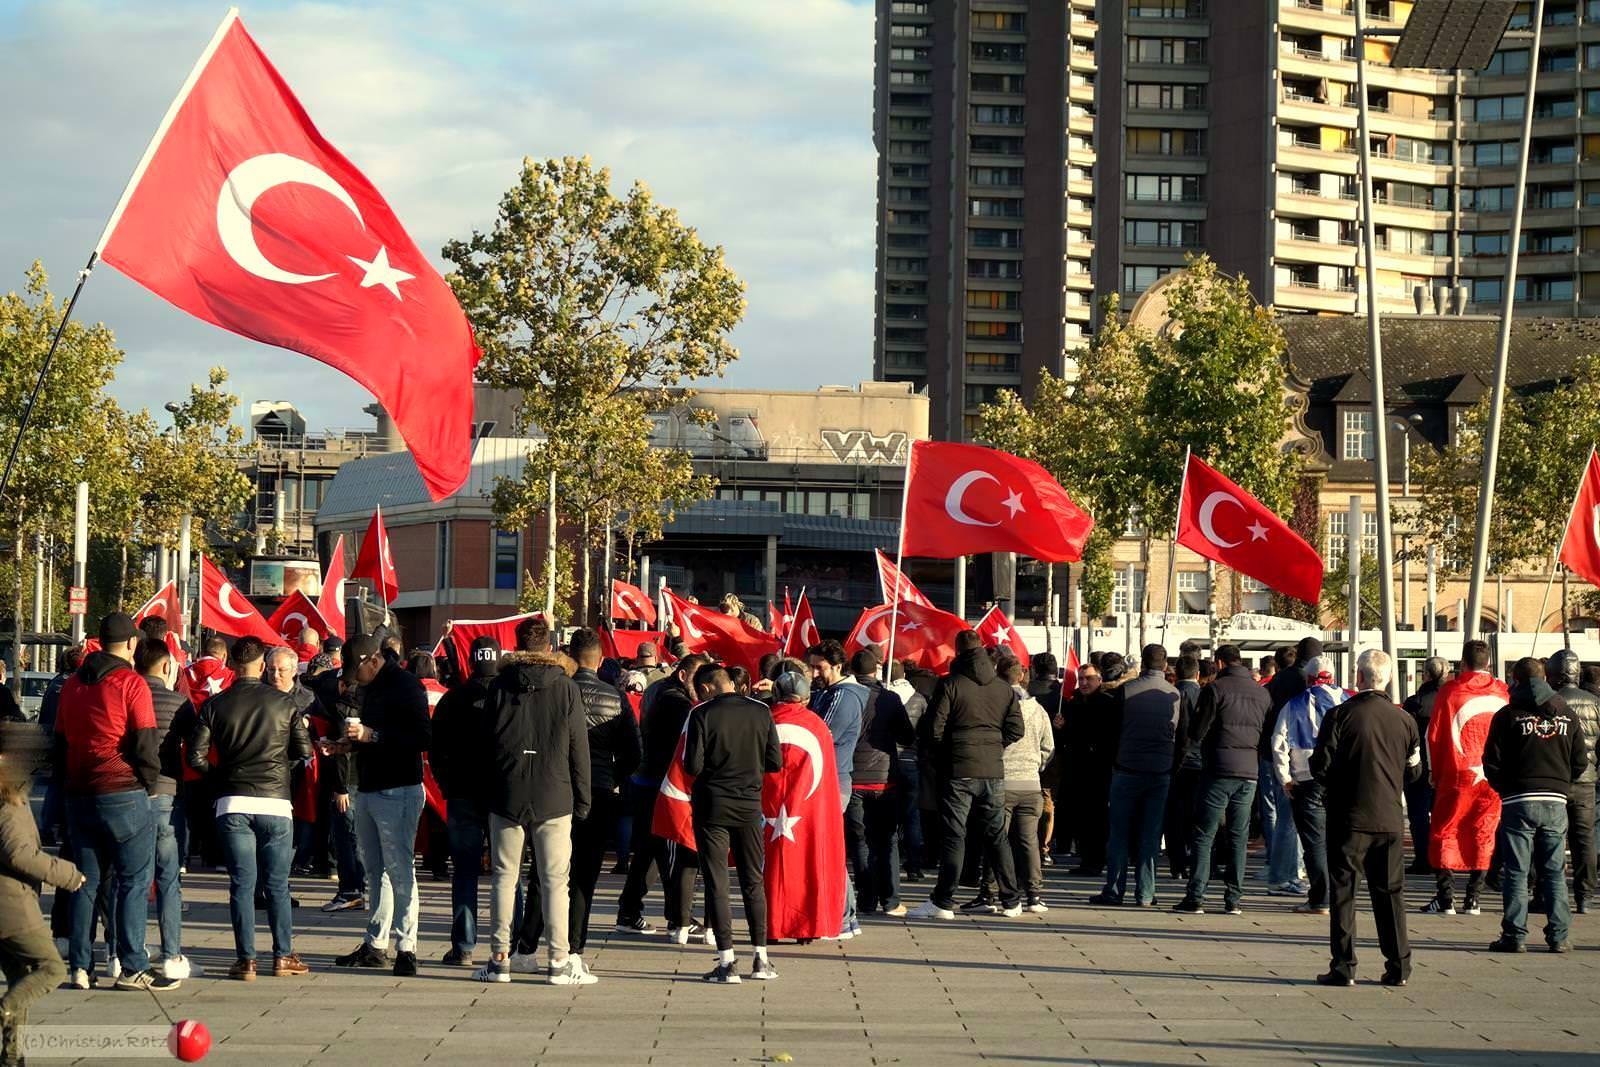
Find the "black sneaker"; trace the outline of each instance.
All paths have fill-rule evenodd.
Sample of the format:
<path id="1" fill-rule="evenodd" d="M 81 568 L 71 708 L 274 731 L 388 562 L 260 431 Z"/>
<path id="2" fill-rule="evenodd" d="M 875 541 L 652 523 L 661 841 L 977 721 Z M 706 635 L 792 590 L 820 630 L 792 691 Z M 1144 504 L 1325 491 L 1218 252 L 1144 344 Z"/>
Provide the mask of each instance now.
<path id="1" fill-rule="evenodd" d="M 397 951 L 392 974 L 397 977 L 412 977 L 417 975 L 417 964 L 415 951 Z"/>
<path id="2" fill-rule="evenodd" d="M 1108 892 L 1103 891 L 1088 898 L 1086 903 L 1096 906 L 1121 906 L 1123 902 L 1122 898 Z"/>
<path id="3" fill-rule="evenodd" d="M 1396 988 L 1405 987 L 1408 983 L 1408 979 L 1396 972 L 1390 972 L 1386 971 L 1381 979 L 1381 984 L 1387 987 Z"/>
<path id="4" fill-rule="evenodd" d="M 1204 914 L 1204 909 L 1202 903 L 1186 897 L 1177 904 L 1171 909 L 1175 912 L 1187 914 Z"/>
<path id="5" fill-rule="evenodd" d="M 1324 986 L 1345 987 L 1352 987 L 1356 985 L 1355 979 L 1331 971 L 1316 976 L 1316 983 Z"/>
<path id="6" fill-rule="evenodd" d="M 655 933 L 655 927 L 641 916 L 628 919 L 618 918 L 615 929 L 617 933 L 632 936 L 647 936 Z"/>
<path id="7" fill-rule="evenodd" d="M 989 897 L 981 895 L 960 905 L 958 910 L 966 914 L 993 914 L 996 910 L 994 903 Z"/>
<path id="8" fill-rule="evenodd" d="M 1488 946 L 1488 951 L 1500 953 L 1523 953 L 1527 951 L 1523 943 L 1507 936 L 1502 936 Z"/>
<path id="9" fill-rule="evenodd" d="M 381 969 L 390 965 L 390 961 L 386 953 L 364 941 L 351 953 L 335 957 L 334 964 L 341 967 L 354 967 L 372 969 Z"/>
<path id="10" fill-rule="evenodd" d="M 1571 952 L 1570 943 L 1564 940 L 1562 941 L 1548 944 L 1547 948 L 1550 953 L 1559 954 L 1565 954 Z"/>
<path id="11" fill-rule="evenodd" d="M 734 963 L 719 963 L 714 969 L 701 977 L 703 981 L 715 984 L 740 984 L 741 980 Z"/>
<path id="12" fill-rule="evenodd" d="M 441 959 L 441 963 L 451 966 L 470 966 L 474 964 L 473 953 L 451 948 Z"/>
<path id="13" fill-rule="evenodd" d="M 153 970 L 147 969 L 142 971 L 129 973 L 125 972 L 116 979 L 113 988 L 122 991 L 145 991 L 163 992 L 177 989 L 182 983 L 178 980 L 169 979 Z"/>

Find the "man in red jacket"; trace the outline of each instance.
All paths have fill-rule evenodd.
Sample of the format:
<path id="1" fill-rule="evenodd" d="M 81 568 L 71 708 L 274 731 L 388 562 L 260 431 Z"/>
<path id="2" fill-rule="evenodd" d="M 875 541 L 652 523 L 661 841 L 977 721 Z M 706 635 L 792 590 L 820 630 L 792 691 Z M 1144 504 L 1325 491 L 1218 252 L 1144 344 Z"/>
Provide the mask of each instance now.
<path id="1" fill-rule="evenodd" d="M 149 793 L 157 787 L 160 771 L 157 729 L 150 690 L 131 664 L 141 634 L 128 614 L 117 611 L 100 620 L 100 650 L 86 657 L 78 671 L 63 685 L 55 728 L 55 747 L 65 791 L 73 860 L 86 878 L 74 897 L 69 957 L 69 984 L 88 989 L 92 963 L 92 929 L 96 896 L 101 878 L 114 878 L 116 885 L 116 946 L 121 969 L 115 987 L 122 990 L 171 989 L 179 984 L 150 970 L 146 946 L 148 894 L 153 879 L 155 832 Z"/>

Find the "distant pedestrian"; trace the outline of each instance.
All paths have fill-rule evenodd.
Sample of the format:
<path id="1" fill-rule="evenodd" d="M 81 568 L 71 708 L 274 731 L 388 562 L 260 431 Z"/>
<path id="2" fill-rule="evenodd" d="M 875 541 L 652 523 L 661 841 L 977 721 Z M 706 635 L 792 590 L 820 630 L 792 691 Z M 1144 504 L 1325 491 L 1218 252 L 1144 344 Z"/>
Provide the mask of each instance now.
<path id="1" fill-rule="evenodd" d="M 1287 701 L 1276 717 L 1272 745 L 1275 775 L 1290 800 L 1292 818 L 1301 842 L 1307 874 L 1307 898 L 1292 909 L 1300 914 L 1328 915 L 1329 870 L 1327 847 L 1326 789 L 1312 776 L 1310 762 L 1326 714 L 1346 700 L 1349 694 L 1334 684 L 1320 657 L 1315 656 L 1301 665 L 1312 684 Z"/>
<path id="2" fill-rule="evenodd" d="M 1180 692 L 1164 678 L 1167 660 L 1165 647 L 1152 643 L 1141 651 L 1141 674 L 1117 688 L 1117 744 L 1109 804 L 1109 836 L 1105 885 L 1099 894 L 1089 899 L 1091 904 L 1116 906 L 1124 903 L 1127 886 L 1127 868 L 1131 859 L 1135 874 L 1135 904 L 1146 908 L 1154 904 L 1156 865 L 1172 774 L 1183 759 L 1189 725 Z"/>
<path id="3" fill-rule="evenodd" d="M 1582 731 L 1588 764 L 1571 789 L 1568 805 L 1568 845 L 1572 859 L 1572 907 L 1575 914 L 1587 913 L 1589 901 L 1596 888 L 1596 782 L 1600 775 L 1595 758 L 1596 741 L 1600 738 L 1600 698 L 1578 685 L 1583 667 L 1575 651 L 1563 649 L 1550 657 L 1547 670 L 1547 680 L 1564 702 Z"/>

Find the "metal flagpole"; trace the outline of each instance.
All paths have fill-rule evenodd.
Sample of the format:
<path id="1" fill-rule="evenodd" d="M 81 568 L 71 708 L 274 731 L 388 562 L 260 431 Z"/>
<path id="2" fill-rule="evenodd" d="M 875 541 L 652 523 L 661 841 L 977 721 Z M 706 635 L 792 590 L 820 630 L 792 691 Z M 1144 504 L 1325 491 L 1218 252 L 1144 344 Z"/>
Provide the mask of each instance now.
<path id="1" fill-rule="evenodd" d="M 891 628 L 883 666 L 885 685 L 892 677 L 892 666 L 898 626 L 898 605 L 901 599 L 903 576 L 903 554 L 905 525 L 910 483 L 910 468 L 918 441 L 912 441 L 909 446 L 906 465 L 904 469 L 899 526 L 897 533 L 897 543 L 895 587 L 891 601 Z"/>
<path id="2" fill-rule="evenodd" d="M 1545 588 L 1539 611 L 1535 619 L 1535 629 L 1528 655 L 1536 658 L 1539 639 L 1542 632 L 1542 625 L 1548 602 L 1559 568 L 1558 564 L 1559 548 L 1552 555 L 1550 575 Z"/>
<path id="3" fill-rule="evenodd" d="M 1186 445 L 1182 477 L 1180 481 L 1180 492 L 1175 513 L 1173 537 L 1169 540 L 1169 558 L 1167 600 L 1161 631 L 1161 643 L 1164 647 L 1171 616 L 1175 610 L 1176 538 L 1179 532 L 1191 450 L 1191 446 Z"/>

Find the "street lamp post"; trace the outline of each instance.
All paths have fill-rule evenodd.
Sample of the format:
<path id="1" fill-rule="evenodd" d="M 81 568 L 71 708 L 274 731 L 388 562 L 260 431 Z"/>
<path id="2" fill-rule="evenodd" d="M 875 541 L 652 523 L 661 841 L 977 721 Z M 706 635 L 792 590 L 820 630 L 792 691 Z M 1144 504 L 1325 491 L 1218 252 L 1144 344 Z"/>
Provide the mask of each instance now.
<path id="1" fill-rule="evenodd" d="M 1402 478 L 1403 484 L 1402 497 L 1407 505 L 1401 536 L 1401 594 L 1400 617 L 1402 624 L 1409 625 L 1411 617 L 1409 574 L 1409 536 L 1412 519 L 1410 506 L 1411 490 L 1410 467 L 1411 441 L 1410 428 L 1421 424 L 1423 419 L 1420 413 L 1412 413 L 1403 420 L 1397 420 L 1391 425 L 1402 433 Z"/>

